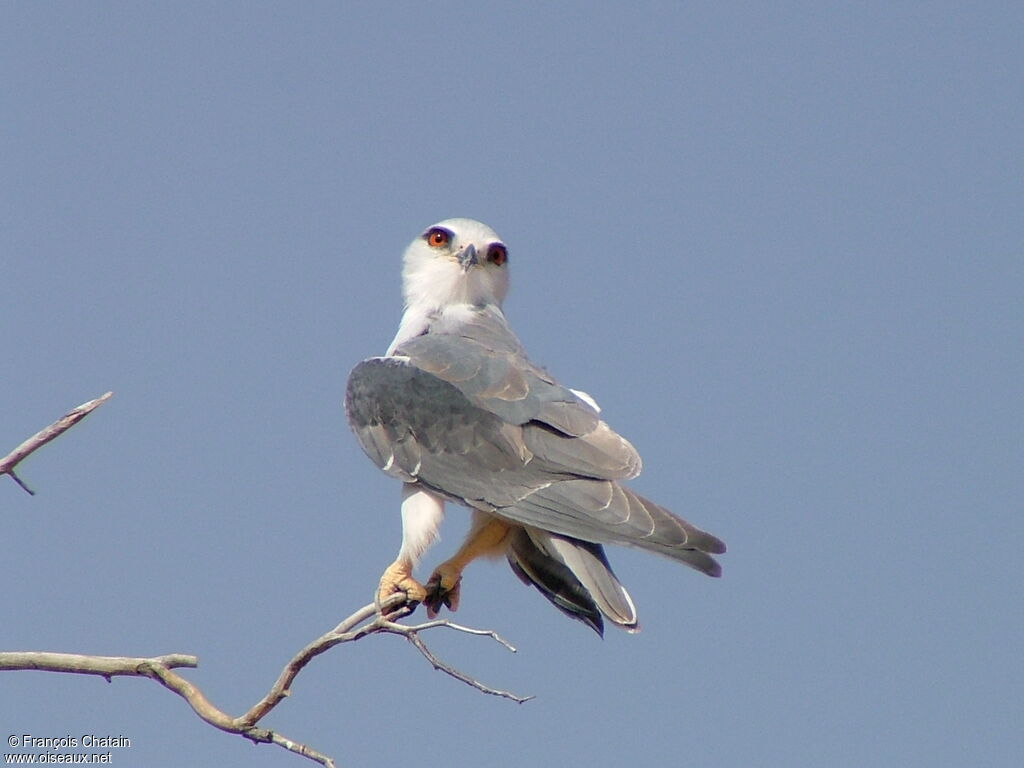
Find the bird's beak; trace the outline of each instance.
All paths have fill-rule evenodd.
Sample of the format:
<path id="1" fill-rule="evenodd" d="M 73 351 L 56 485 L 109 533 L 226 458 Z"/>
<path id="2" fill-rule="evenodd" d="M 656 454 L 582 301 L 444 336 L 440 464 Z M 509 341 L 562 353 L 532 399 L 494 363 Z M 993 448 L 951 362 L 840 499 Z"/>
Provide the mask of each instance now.
<path id="1" fill-rule="evenodd" d="M 462 267 L 464 271 L 468 271 L 471 267 L 479 264 L 476 248 L 473 244 L 469 244 L 459 252 L 456 257 L 459 263 Z"/>

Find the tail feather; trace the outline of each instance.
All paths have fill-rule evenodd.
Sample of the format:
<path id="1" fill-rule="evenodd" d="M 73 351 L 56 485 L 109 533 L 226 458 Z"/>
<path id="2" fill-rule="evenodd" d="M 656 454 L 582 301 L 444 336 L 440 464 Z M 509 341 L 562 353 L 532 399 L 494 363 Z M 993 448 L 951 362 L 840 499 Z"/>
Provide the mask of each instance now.
<path id="1" fill-rule="evenodd" d="M 545 548 L 564 563 L 590 594 L 602 614 L 617 625 L 635 631 L 637 627 L 637 616 L 635 607 L 628 593 L 613 572 L 601 545 L 551 535 L 543 532 L 543 537 L 547 539 Z"/>
<path id="2" fill-rule="evenodd" d="M 525 584 L 534 586 L 553 604 L 566 615 L 584 622 L 602 636 L 603 624 L 602 614 L 615 624 L 631 631 L 637 631 L 637 620 L 635 608 L 629 595 L 615 576 L 600 545 L 551 534 L 535 528 L 515 530 L 508 552 L 508 560 L 512 569 Z"/>

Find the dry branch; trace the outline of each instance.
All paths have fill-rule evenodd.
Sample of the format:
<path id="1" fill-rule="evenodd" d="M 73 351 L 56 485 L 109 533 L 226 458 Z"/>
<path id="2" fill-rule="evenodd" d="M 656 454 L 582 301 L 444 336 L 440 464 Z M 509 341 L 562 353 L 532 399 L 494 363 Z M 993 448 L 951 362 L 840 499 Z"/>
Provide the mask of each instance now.
<path id="1" fill-rule="evenodd" d="M 198 657 L 182 654 L 170 654 L 153 657 L 115 657 L 46 652 L 0 652 L 0 671 L 31 670 L 103 676 L 109 683 L 114 676 L 134 676 L 150 678 L 182 697 L 202 720 L 221 730 L 239 735 L 258 743 L 271 743 L 319 763 L 327 768 L 334 768 L 334 762 L 329 756 L 271 730 L 258 727 L 258 723 L 290 694 L 290 688 L 296 676 L 313 658 L 339 644 L 354 641 L 372 634 L 396 634 L 404 637 L 438 670 L 482 692 L 522 703 L 531 698 L 492 688 L 438 659 L 418 636 L 421 631 L 442 627 L 478 636 L 488 636 L 513 653 L 515 648 L 493 631 L 468 628 L 445 620 L 436 620 L 417 625 L 401 625 L 394 620 L 410 614 L 413 609 L 404 604 L 404 595 L 394 595 L 382 604 L 370 604 L 356 611 L 331 630 L 307 645 L 288 662 L 267 694 L 243 715 L 235 718 L 213 705 L 200 689 L 172 670 L 183 667 L 194 668 L 198 666 Z M 28 494 L 34 494 L 15 473 L 15 467 L 26 457 L 70 428 L 113 395 L 110 391 L 102 396 L 82 404 L 24 442 L 0 461 L 0 475 L 9 474 Z"/>
<path id="2" fill-rule="evenodd" d="M 114 676 L 136 676 L 146 674 L 141 670 L 145 665 L 159 664 L 169 669 L 183 667 L 196 668 L 199 660 L 195 656 L 180 654 L 171 654 L 152 658 L 94 656 L 75 654 L 43 652 L 0 652 L 0 670 L 29 670 L 62 672 L 99 675 L 109 679 Z"/>
<path id="3" fill-rule="evenodd" d="M 112 396 L 113 392 L 108 392 L 98 398 L 87 402 L 71 410 L 55 422 L 26 440 L 2 459 L 0 459 L 0 477 L 4 474 L 10 475 L 20 487 L 33 496 L 33 491 L 18 477 L 14 470 L 17 465 L 29 455 L 60 435 L 77 423 Z"/>
<path id="4" fill-rule="evenodd" d="M 531 699 L 490 687 L 438 659 L 418 636 L 421 631 L 442 627 L 474 635 L 490 637 L 510 651 L 515 652 L 513 647 L 493 631 L 469 628 L 444 620 L 436 620 L 417 625 L 402 625 L 393 620 L 411 613 L 411 609 L 403 604 L 404 596 L 394 595 L 381 605 L 370 604 L 359 609 L 332 629 L 303 648 L 288 662 L 267 694 L 249 710 L 239 717 L 232 717 L 212 704 L 198 688 L 172 669 L 182 667 L 196 667 L 199 663 L 195 656 L 172 654 L 154 657 L 109 657 L 43 652 L 0 652 L 0 670 L 35 670 L 100 675 L 110 680 L 114 675 L 149 677 L 182 697 L 202 720 L 221 730 L 239 735 L 258 743 L 272 743 L 330 768 L 334 768 L 334 762 L 329 756 L 271 730 L 258 727 L 258 723 L 290 694 L 290 688 L 296 676 L 314 657 L 341 643 L 351 642 L 373 634 L 396 634 L 406 637 L 434 667 L 482 692 L 521 703 Z"/>

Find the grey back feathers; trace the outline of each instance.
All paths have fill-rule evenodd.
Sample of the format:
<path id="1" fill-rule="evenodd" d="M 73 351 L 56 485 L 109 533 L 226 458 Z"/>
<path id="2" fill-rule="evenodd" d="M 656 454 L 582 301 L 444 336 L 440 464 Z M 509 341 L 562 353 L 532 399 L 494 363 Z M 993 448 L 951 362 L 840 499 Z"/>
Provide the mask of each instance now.
<path id="1" fill-rule="evenodd" d="M 392 357 L 367 359 L 355 367 L 349 378 L 345 403 L 350 424 L 366 454 L 386 472 L 406 482 L 418 482 L 445 497 L 521 525 L 510 543 L 508 560 L 519 577 L 536 586 L 559 609 L 601 631 L 601 615 L 626 628 L 636 628 L 636 614 L 631 600 L 610 569 L 600 542 L 641 548 L 679 561 L 714 577 L 721 571 L 712 555 L 726 551 L 723 542 L 622 486 L 619 481 L 637 476 L 641 461 L 632 445 L 608 427 L 593 407 L 530 362 L 496 306 L 478 307 L 455 332 L 428 332 L 399 344 Z"/>

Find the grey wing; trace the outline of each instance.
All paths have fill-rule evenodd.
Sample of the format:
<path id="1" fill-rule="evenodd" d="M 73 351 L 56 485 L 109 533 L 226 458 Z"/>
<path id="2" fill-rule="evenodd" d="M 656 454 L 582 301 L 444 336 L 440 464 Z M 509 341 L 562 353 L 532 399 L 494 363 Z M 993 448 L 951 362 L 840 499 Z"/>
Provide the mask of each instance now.
<path id="1" fill-rule="evenodd" d="M 476 340 L 458 336 L 426 335 L 411 340 L 400 346 L 397 353 L 408 356 L 415 366 L 453 385 L 474 405 L 497 416 L 504 422 L 522 428 L 522 439 L 532 460 L 554 474 L 565 474 L 606 479 L 629 479 L 639 474 L 642 464 L 635 447 L 605 424 L 592 406 L 528 361 L 519 349 L 494 349 Z"/>
<path id="2" fill-rule="evenodd" d="M 526 449 L 517 430 L 494 414 L 476 407 L 454 386 L 398 357 L 368 359 L 357 365 L 349 376 L 345 404 L 349 423 L 364 451 L 385 472 L 407 482 L 418 481 L 451 498 L 471 504 L 483 500 L 489 488 L 510 502 L 530 492 L 521 486 L 525 481 Z"/>
<path id="3" fill-rule="evenodd" d="M 725 552 L 723 543 L 613 481 L 634 476 L 639 470 L 639 458 L 631 445 L 601 422 L 595 410 L 516 353 L 493 351 L 459 337 L 427 335 L 406 343 L 397 350 L 404 357 L 372 358 L 356 366 L 349 379 L 345 401 L 350 423 L 365 452 L 386 472 L 407 482 L 416 481 L 450 498 L 535 528 L 590 542 L 611 542 L 650 550 L 679 560 L 712 576 L 721 573 L 717 563 L 707 553 Z"/>
<path id="4" fill-rule="evenodd" d="M 723 554 L 726 550 L 725 544 L 716 537 L 696 527 L 669 511 L 615 482 L 581 478 L 567 480 L 540 489 L 519 501 L 512 507 L 500 510 L 500 514 L 519 523 L 541 527 L 552 532 L 588 541 L 612 543 L 649 550 L 682 562 L 710 576 L 721 576 L 721 567 L 711 554 Z"/>

